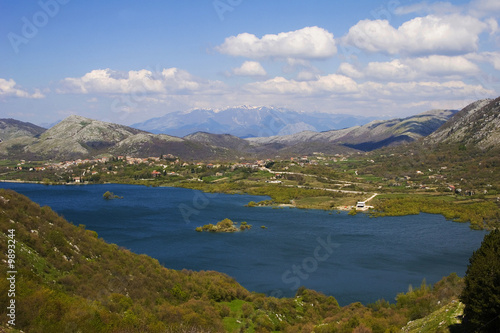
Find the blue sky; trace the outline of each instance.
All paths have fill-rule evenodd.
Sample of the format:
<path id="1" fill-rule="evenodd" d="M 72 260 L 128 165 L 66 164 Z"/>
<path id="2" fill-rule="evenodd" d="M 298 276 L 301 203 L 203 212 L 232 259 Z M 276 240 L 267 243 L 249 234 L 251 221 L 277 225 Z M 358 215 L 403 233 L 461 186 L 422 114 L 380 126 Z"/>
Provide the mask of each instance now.
<path id="1" fill-rule="evenodd" d="M 498 26 L 500 4 L 499 0 L 478 0 L 445 2 L 401 0 L 371 1 L 226 0 L 144 1 L 51 0 L 29 1 L 0 0 L 0 116 L 41 124 L 54 122 L 72 114 L 125 124 L 130 124 L 175 111 L 244 105 L 285 107 L 305 112 L 347 113 L 366 116 L 402 117 L 435 108 L 460 108 L 477 99 L 497 97 L 500 93 L 500 30 Z"/>

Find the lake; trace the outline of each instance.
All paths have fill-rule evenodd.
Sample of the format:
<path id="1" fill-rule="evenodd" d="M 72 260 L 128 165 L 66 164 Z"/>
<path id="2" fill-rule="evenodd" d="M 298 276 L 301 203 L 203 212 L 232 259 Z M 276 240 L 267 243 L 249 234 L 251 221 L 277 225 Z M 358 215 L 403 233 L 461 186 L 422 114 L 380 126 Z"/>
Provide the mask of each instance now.
<path id="1" fill-rule="evenodd" d="M 469 225 L 449 221 L 439 215 L 424 214 L 400 217 L 371 218 L 364 214 L 350 216 L 344 213 L 288 208 L 244 207 L 250 201 L 259 201 L 269 198 L 246 195 L 208 194 L 190 189 L 111 184 L 71 186 L 49 186 L 34 184 L 0 183 L 0 187 L 13 189 L 41 205 L 47 205 L 76 225 L 83 224 L 89 229 L 95 231 L 106 241 L 155 258 L 164 266 L 173 269 L 214 270 L 228 274 L 249 290 L 275 296 L 293 296 L 299 285 L 334 296 L 342 306 L 357 301 L 367 304 L 382 298 L 393 302 L 397 293 L 407 291 L 409 285 L 419 286 L 424 278 L 429 283 L 434 283 L 453 272 L 463 277 L 472 252 L 478 248 L 486 232 L 469 229 Z M 251 230 L 229 234 L 195 232 L 196 227 L 220 221 L 225 218 L 254 225 Z M 102 194 L 109 190 L 124 199 L 104 200 Z"/>

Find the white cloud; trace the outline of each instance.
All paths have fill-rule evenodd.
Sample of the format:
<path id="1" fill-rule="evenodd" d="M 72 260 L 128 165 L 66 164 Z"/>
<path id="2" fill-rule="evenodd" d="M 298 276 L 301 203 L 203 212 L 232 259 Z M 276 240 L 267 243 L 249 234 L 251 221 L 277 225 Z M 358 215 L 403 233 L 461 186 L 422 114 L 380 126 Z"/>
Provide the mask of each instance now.
<path id="1" fill-rule="evenodd" d="M 395 9 L 395 13 L 398 15 L 403 15 L 415 13 L 422 14 L 431 14 L 429 13 L 438 14 L 456 14 L 461 12 L 461 8 L 448 2 L 441 2 L 429 3 L 426 1 L 406 6 L 400 6 Z"/>
<path id="2" fill-rule="evenodd" d="M 316 71 L 307 70 L 303 70 L 299 72 L 298 71 L 296 78 L 294 78 L 298 81 L 310 81 L 314 80 L 318 78 L 318 75 Z"/>
<path id="3" fill-rule="evenodd" d="M 480 53 L 476 53 L 470 54 L 466 56 L 467 58 L 475 61 L 486 62 L 491 64 L 496 70 L 500 70 L 500 52 L 482 52 Z"/>
<path id="4" fill-rule="evenodd" d="M 234 75 L 243 76 L 265 76 L 268 74 L 267 73 L 260 63 L 255 61 L 245 61 L 240 68 L 233 68 L 232 72 Z"/>
<path id="5" fill-rule="evenodd" d="M 61 81 L 58 92 L 65 93 L 78 93 L 87 94 L 91 93 L 104 94 L 181 94 L 204 93 L 210 93 L 218 91 L 224 87 L 223 83 L 219 81 L 210 81 L 195 77 L 186 71 L 175 68 L 169 68 L 159 72 L 154 73 L 145 69 L 137 71 L 121 72 L 108 69 L 93 70 L 81 77 L 77 78 L 66 78 Z"/>
<path id="6" fill-rule="evenodd" d="M 341 63 L 337 72 L 344 75 L 352 78 L 357 79 L 364 77 L 365 74 L 354 66 L 353 64 L 349 63 Z"/>
<path id="7" fill-rule="evenodd" d="M 479 17 L 488 16 L 494 15 L 500 13 L 500 2 L 497 0 L 473 0 L 468 6 L 468 10 L 471 14 Z"/>
<path id="8" fill-rule="evenodd" d="M 449 55 L 469 53 L 478 50 L 479 34 L 488 29 L 489 25 L 473 17 L 455 14 L 444 16 L 429 15 L 424 17 L 417 17 L 404 23 L 397 29 L 391 26 L 387 20 L 362 20 L 350 29 L 347 35 L 342 39 L 345 44 L 351 45 L 368 52 L 390 54 L 425 55 L 432 54 Z"/>
<path id="9" fill-rule="evenodd" d="M 348 94 L 357 92 L 357 86 L 356 82 L 347 76 L 335 74 L 331 74 L 329 75 L 316 77 L 316 80 L 308 81 L 304 81 L 290 80 L 282 77 L 278 77 L 262 82 L 249 83 L 245 88 L 253 93 L 266 94 L 276 94 L 285 95 L 292 94 L 304 96 L 312 96 L 330 94 Z"/>
<path id="10" fill-rule="evenodd" d="M 421 101 L 434 100 L 457 99 L 477 100 L 486 96 L 494 96 L 495 92 L 480 85 L 468 84 L 461 81 L 448 81 L 444 82 L 426 81 L 413 81 L 409 82 L 390 82 L 383 84 L 372 82 L 363 83 L 360 86 L 364 96 L 370 95 L 377 96 L 384 95 L 387 99 L 389 96 L 392 100 Z"/>
<path id="11" fill-rule="evenodd" d="M 359 79 L 364 78 L 383 82 L 394 81 L 410 81 L 418 79 L 425 79 L 432 78 L 441 81 L 448 79 L 451 77 L 460 78 L 467 76 L 475 75 L 480 72 L 479 67 L 463 56 L 456 56 L 452 57 L 446 56 L 433 55 L 426 57 L 396 59 L 389 62 L 370 62 L 363 68 L 358 68 L 351 64 L 347 63 L 342 63 L 339 67 L 338 72 L 352 78 Z"/>
<path id="12" fill-rule="evenodd" d="M 22 98 L 39 99 L 45 97 L 39 89 L 35 89 L 35 92 L 31 94 L 25 90 L 19 87 L 13 79 L 5 80 L 7 79 L 0 78 L 0 97 L 15 97 Z"/>
<path id="13" fill-rule="evenodd" d="M 420 14 L 437 14 L 441 15 L 446 14 L 459 14 L 470 15 L 479 18 L 495 16 L 493 15 L 500 13 L 500 2 L 497 0 L 471 0 L 468 4 L 460 5 L 453 4 L 449 2 L 439 2 L 429 3 L 426 1 L 406 6 L 401 6 L 395 9 L 395 14 L 399 15 L 403 15 L 415 13 Z"/>
<path id="14" fill-rule="evenodd" d="M 364 71 L 368 77 L 379 80 L 383 81 L 398 80 L 404 80 L 413 79 L 417 74 L 407 65 L 402 62 L 398 59 L 388 62 L 370 62 Z"/>
<path id="15" fill-rule="evenodd" d="M 432 75 L 440 76 L 455 75 L 472 75 L 478 73 L 480 70 L 478 66 L 467 59 L 463 56 L 457 56 L 453 57 L 436 55 L 432 55 L 428 57 L 423 57 L 405 60 L 405 63 L 420 72 Z"/>
<path id="16" fill-rule="evenodd" d="M 233 56 L 240 56 L 250 58 L 263 58 L 267 57 L 286 58 L 313 59 L 319 59 L 332 57 L 336 54 L 337 50 L 333 34 L 322 28 L 314 26 L 294 31 L 265 35 L 261 38 L 249 33 L 244 33 L 226 38 L 223 44 L 217 47 L 216 50 L 221 53 Z"/>
<path id="17" fill-rule="evenodd" d="M 390 81 L 386 82 L 374 80 L 368 80 L 364 82 L 357 82 L 347 76 L 336 74 L 315 77 L 317 78 L 311 81 L 301 81 L 279 77 L 260 82 L 247 84 L 244 88 L 254 99 L 254 103 L 260 101 L 271 102 L 278 105 L 285 103 L 306 108 L 311 106 L 322 111 L 333 110 L 340 111 L 335 106 L 343 105 L 343 109 L 350 112 L 358 113 L 363 110 L 361 106 L 370 107 L 364 111 L 374 114 L 381 111 L 390 112 L 383 105 L 391 105 L 392 112 L 399 113 L 405 104 L 409 108 L 418 108 L 418 112 L 425 111 L 425 107 L 439 101 L 452 101 L 456 104 L 464 105 L 471 101 L 496 95 L 494 90 L 483 87 L 480 83 L 472 84 L 458 80 L 448 80 L 443 82 L 435 80 L 422 80 Z M 372 70 L 380 69 L 387 65 L 386 70 L 393 71 L 401 65 L 404 69 L 406 65 L 395 62 L 390 62 L 377 67 L 380 63 L 373 63 Z M 241 90 L 238 94 L 245 94 Z"/>

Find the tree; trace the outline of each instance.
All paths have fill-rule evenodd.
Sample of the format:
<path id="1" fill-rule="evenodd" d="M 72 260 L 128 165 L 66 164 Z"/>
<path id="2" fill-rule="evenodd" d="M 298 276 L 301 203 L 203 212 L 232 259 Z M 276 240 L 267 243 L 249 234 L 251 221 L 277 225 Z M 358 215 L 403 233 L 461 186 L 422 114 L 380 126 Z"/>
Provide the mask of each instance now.
<path id="1" fill-rule="evenodd" d="M 464 325 L 467 332 L 500 332 L 500 231 L 497 229 L 485 236 L 479 249 L 472 254 L 465 278 L 465 287 L 459 299 L 465 304 L 464 315 Z"/>

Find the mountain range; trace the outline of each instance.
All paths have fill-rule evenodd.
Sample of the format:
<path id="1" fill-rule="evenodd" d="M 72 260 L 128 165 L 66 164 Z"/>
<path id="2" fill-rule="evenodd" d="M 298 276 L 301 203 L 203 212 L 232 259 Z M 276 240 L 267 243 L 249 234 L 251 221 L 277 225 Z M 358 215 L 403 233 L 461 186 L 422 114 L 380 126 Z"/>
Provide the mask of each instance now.
<path id="1" fill-rule="evenodd" d="M 247 140 L 256 145 L 267 145 L 276 144 L 285 147 L 316 143 L 316 149 L 321 148 L 320 151 L 325 151 L 332 145 L 341 145 L 351 148 L 364 151 L 369 151 L 386 146 L 395 145 L 414 141 L 430 134 L 436 130 L 448 120 L 457 111 L 449 110 L 433 110 L 406 118 L 378 121 L 374 121 L 362 126 L 356 126 L 344 129 L 321 132 L 306 131 L 292 135 L 268 137 L 269 138 L 251 138 Z"/>
<path id="2" fill-rule="evenodd" d="M 85 158 L 109 154 L 114 155 L 149 156 L 157 156 L 168 153 L 186 158 L 197 156 L 201 159 L 213 158 L 217 156 L 224 157 L 225 149 L 217 149 L 179 138 L 162 134 L 158 135 L 125 126 L 91 119 L 79 116 L 72 115 L 40 134 L 34 135 L 19 136 L 0 143 L 0 154 L 12 158 L 21 158 L 34 160 L 47 159 L 69 160 L 70 159 Z"/>
<path id="3" fill-rule="evenodd" d="M 272 158 L 278 155 L 282 157 L 311 154 L 315 152 L 330 154 L 369 151 L 383 147 L 404 144 L 425 138 L 424 143 L 432 144 L 447 143 L 456 143 L 464 145 L 475 145 L 482 149 L 487 149 L 497 146 L 500 141 L 500 97 L 495 100 L 484 100 L 476 101 L 460 111 L 446 110 L 432 110 L 410 117 L 398 119 L 373 121 L 367 124 L 343 129 L 318 132 L 309 130 L 287 135 L 264 137 L 255 137 L 244 139 L 234 135 L 199 132 L 180 137 L 163 134 L 155 134 L 131 127 L 91 119 L 78 116 L 70 116 L 47 130 L 28 123 L 7 119 L 0 120 L 0 158 L 37 160 L 50 159 L 64 160 L 95 157 L 106 155 L 126 155 L 138 157 L 157 156 L 171 154 L 187 160 L 233 160 L 240 157 L 257 158 Z"/>
<path id="4" fill-rule="evenodd" d="M 263 137 L 279 135 L 288 135 L 298 133 L 306 130 L 313 131 L 321 131 L 351 127 L 365 124 L 377 118 L 339 114 L 317 113 L 309 113 L 299 112 L 283 108 L 240 106 L 217 110 L 209 109 L 196 109 L 186 112 L 173 112 L 157 118 L 153 118 L 141 123 L 137 123 L 131 126 L 140 129 L 157 134 L 166 134 L 182 137 L 195 132 L 205 132 L 215 134 L 230 134 L 241 138 L 256 137 Z"/>

